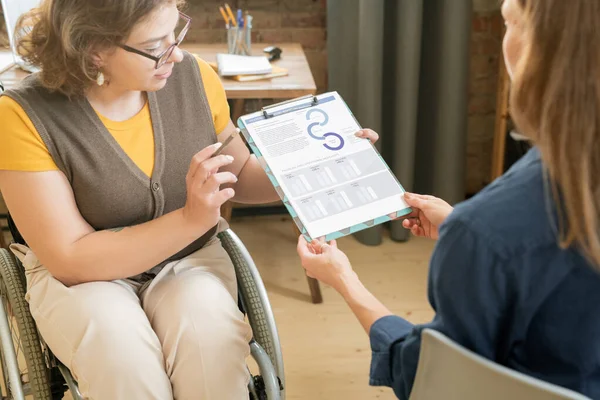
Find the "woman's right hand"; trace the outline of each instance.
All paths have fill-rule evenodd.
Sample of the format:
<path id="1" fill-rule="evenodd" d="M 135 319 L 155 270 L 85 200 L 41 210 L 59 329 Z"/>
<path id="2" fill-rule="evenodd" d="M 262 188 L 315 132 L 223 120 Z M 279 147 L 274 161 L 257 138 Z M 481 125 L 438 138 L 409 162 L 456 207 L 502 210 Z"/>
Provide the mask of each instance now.
<path id="1" fill-rule="evenodd" d="M 405 192 L 404 199 L 407 204 L 413 208 L 413 212 L 407 216 L 403 223 L 403 227 L 410 230 L 416 236 L 437 239 L 439 235 L 439 227 L 453 210 L 452 206 L 443 200 L 433 196 L 416 194 Z"/>
<path id="2" fill-rule="evenodd" d="M 219 168 L 233 163 L 233 157 L 227 155 L 211 156 L 221 147 L 221 143 L 217 143 L 203 149 L 194 156 L 191 162 L 186 178 L 187 197 L 183 212 L 184 217 L 189 224 L 199 230 L 208 230 L 217 224 L 221 215 L 220 210 L 221 206 L 235 195 L 234 189 L 230 188 L 220 189 L 220 185 L 237 183 L 237 177 L 230 172 L 218 172 Z"/>

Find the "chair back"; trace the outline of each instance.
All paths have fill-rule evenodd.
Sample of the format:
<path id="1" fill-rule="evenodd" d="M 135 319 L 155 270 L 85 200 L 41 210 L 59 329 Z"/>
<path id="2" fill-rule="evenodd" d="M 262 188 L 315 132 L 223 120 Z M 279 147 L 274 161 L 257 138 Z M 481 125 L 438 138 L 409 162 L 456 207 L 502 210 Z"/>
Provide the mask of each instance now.
<path id="1" fill-rule="evenodd" d="M 589 398 L 570 390 L 539 380 L 497 364 L 471 351 L 456 343 L 438 331 L 425 329 L 422 334 L 422 342 L 416 378 L 409 400 L 507 400 L 590 400 Z"/>

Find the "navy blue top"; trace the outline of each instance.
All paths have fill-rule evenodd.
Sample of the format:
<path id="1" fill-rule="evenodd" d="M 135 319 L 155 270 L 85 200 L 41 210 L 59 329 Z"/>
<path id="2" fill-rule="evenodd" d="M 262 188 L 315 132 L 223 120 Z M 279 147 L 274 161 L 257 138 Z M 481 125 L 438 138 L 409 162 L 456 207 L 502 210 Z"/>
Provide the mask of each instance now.
<path id="1" fill-rule="evenodd" d="M 532 376 L 582 393 L 592 398 L 600 398 L 600 276 L 579 252 L 573 248 L 564 250 L 558 246 L 555 208 L 550 189 L 546 184 L 538 149 L 533 148 L 506 173 L 470 200 L 458 205 L 440 228 L 440 236 L 431 260 L 428 287 L 428 298 L 436 314 L 431 323 L 415 326 L 397 316 L 384 317 L 374 323 L 370 332 L 372 356 L 370 385 L 392 387 L 398 399 L 408 399 L 415 378 L 419 355 L 421 330 L 425 328 L 438 330 L 465 347 L 497 363 Z"/>

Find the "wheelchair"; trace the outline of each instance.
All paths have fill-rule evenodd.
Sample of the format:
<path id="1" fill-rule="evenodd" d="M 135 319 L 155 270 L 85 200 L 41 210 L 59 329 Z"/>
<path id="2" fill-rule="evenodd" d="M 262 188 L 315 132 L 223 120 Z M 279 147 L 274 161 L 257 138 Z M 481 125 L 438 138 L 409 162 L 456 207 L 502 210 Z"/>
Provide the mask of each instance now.
<path id="1" fill-rule="evenodd" d="M 36 400 L 59 400 L 69 390 L 74 400 L 84 400 L 70 371 L 52 353 L 39 334 L 25 298 L 26 284 L 24 269 L 20 263 L 8 250 L 0 248 L 0 359 L 2 370 L 3 388 L 0 392 L 0 400 L 21 400 L 32 398 Z M 282 354 L 277 330 L 267 294 L 258 271 L 251 257 L 241 241 L 230 229 L 218 234 L 223 246 L 233 261 L 237 277 L 240 309 L 245 315 L 253 331 L 253 337 L 249 344 L 252 357 L 258 366 L 258 373 L 254 376 L 248 368 L 251 377 L 248 387 L 250 400 L 285 400 L 285 381 Z M 8 223 L 14 242 L 26 245 L 9 214 Z"/>

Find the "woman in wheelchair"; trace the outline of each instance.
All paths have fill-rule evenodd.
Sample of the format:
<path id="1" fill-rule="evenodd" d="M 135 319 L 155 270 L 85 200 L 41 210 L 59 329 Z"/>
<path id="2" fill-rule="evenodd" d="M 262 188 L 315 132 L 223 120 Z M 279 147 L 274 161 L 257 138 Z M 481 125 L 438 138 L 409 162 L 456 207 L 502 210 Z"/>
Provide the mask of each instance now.
<path id="1" fill-rule="evenodd" d="M 13 218 L 29 247 L 12 246 L 26 268 L 28 305 L 42 337 L 59 360 L 71 370 L 85 399 L 248 399 L 248 371 L 245 363 L 251 331 L 238 307 L 236 279 L 232 263 L 216 235 L 226 227 L 220 216 L 220 205 L 231 199 L 243 203 L 265 203 L 279 199 L 257 159 L 251 155 L 238 135 L 220 156 L 212 157 L 222 142 L 235 132 L 224 90 L 217 75 L 206 62 L 179 49 L 192 21 L 178 9 L 181 0 L 45 0 L 20 22 L 26 33 L 18 41 L 23 57 L 42 71 L 27 78 L 17 89 L 8 91 L 0 98 L 0 189 Z"/>
<path id="2" fill-rule="evenodd" d="M 403 224 L 415 234 L 438 240 L 430 265 L 428 296 L 436 315 L 431 323 L 414 326 L 399 316 L 395 316 L 361 284 L 348 259 L 334 244 L 309 244 L 300 237 L 298 250 L 308 274 L 330 285 L 341 293 L 369 335 L 372 349 L 370 384 L 392 387 L 399 399 L 409 399 L 419 364 L 422 331 L 426 328 L 437 330 L 472 351 L 497 363 L 522 373 L 584 394 L 594 399 L 600 398 L 600 240 L 600 58 L 597 53 L 600 42 L 600 2 L 596 0 L 504 0 L 502 10 L 507 27 L 504 43 L 505 60 L 512 79 L 511 114 L 524 134 L 530 138 L 534 147 L 505 174 L 473 198 L 454 208 L 436 197 L 410 194 L 405 198 L 415 211 Z"/>

